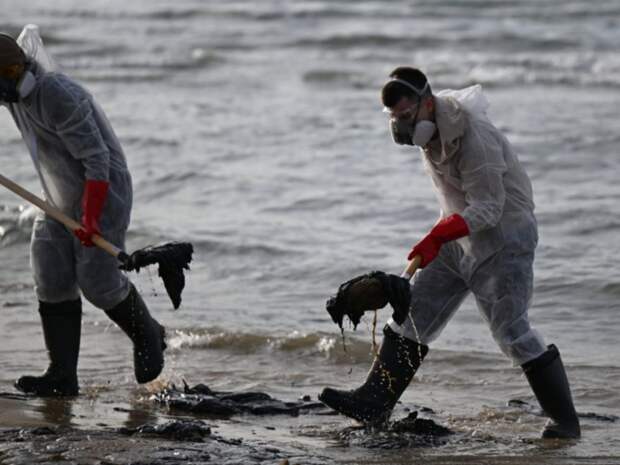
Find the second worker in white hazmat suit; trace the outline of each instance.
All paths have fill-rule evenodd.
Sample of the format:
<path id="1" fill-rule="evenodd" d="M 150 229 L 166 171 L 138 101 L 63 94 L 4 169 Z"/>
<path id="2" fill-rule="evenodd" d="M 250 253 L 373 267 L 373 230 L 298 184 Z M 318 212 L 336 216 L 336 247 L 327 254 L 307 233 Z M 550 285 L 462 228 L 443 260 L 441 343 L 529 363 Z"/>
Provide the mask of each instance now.
<path id="1" fill-rule="evenodd" d="M 103 310 L 132 340 L 134 347 L 134 367 L 137 381 L 142 383 L 155 379 L 163 369 L 164 329 L 151 315 L 137 290 L 119 269 L 117 260 L 92 244 L 91 238 L 94 233 L 102 235 L 119 248 L 124 248 L 125 234 L 129 224 L 132 201 L 132 182 L 121 146 L 105 115 L 90 93 L 76 81 L 61 73 L 54 71 L 35 26 L 27 26 L 17 40 L 6 34 L 0 34 L 0 103 L 8 109 L 21 133 L 40 179 L 46 200 L 72 218 L 81 219 L 82 228 L 72 232 L 41 211 L 34 221 L 31 244 L 31 261 L 45 342 L 50 361 L 47 371 L 41 376 L 23 376 L 15 383 L 18 389 L 27 393 L 42 396 L 78 395 L 77 365 L 81 335 L 82 295 L 95 306 Z"/>

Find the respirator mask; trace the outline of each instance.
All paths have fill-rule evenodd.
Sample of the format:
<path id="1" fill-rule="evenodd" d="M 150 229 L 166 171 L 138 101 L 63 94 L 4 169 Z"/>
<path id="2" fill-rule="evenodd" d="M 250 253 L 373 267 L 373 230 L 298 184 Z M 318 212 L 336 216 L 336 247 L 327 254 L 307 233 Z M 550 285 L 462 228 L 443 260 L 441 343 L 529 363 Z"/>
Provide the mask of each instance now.
<path id="1" fill-rule="evenodd" d="M 409 145 L 423 147 L 427 145 L 435 133 L 437 128 L 434 122 L 427 120 L 418 121 L 418 116 L 420 108 L 422 96 L 428 87 L 428 82 L 421 91 L 408 82 L 400 79 L 393 79 L 389 82 L 397 82 L 405 86 L 413 91 L 418 96 L 418 100 L 414 107 L 407 111 L 397 117 L 392 115 L 389 122 L 390 130 L 394 142 L 401 145 Z M 390 109 L 385 109 L 384 111 L 391 113 Z"/>
<path id="2" fill-rule="evenodd" d="M 9 78 L 0 76 L 0 102 L 13 103 L 17 103 L 21 97 L 22 98 L 28 95 L 34 87 L 36 83 L 35 77 L 31 71 L 26 70 L 19 80 Z"/>

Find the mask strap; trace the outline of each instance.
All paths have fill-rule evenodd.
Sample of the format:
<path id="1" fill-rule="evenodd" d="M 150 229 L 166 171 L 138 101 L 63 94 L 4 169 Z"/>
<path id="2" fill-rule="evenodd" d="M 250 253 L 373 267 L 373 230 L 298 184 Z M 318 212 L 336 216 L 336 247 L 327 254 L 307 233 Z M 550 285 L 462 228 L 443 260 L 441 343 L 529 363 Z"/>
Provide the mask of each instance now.
<path id="1" fill-rule="evenodd" d="M 17 90 L 21 98 L 25 98 L 31 93 L 34 88 L 36 84 L 36 78 L 30 70 L 26 70 L 17 85 Z"/>
<path id="2" fill-rule="evenodd" d="M 396 82 L 402 85 L 403 85 L 411 90 L 417 95 L 420 97 L 424 94 L 428 87 L 428 80 L 425 84 L 424 87 L 420 90 L 407 81 L 396 78 L 392 78 L 389 82 Z"/>

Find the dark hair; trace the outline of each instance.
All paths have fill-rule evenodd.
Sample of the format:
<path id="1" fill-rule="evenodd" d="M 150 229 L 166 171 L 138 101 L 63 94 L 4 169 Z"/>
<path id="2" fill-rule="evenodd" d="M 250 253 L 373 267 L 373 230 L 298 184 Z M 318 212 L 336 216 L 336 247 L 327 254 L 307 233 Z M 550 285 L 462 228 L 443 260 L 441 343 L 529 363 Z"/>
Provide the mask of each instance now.
<path id="1" fill-rule="evenodd" d="M 394 106 L 404 97 L 414 99 L 421 98 L 413 90 L 402 84 L 396 81 L 390 81 L 383 86 L 381 93 L 382 102 L 384 106 L 390 108 Z M 417 89 L 422 90 L 427 84 L 428 80 L 424 73 L 418 69 L 409 67 L 398 67 L 390 73 L 389 77 L 393 79 L 399 79 L 407 82 Z M 421 97 L 425 97 L 433 94 L 429 85 L 426 89 Z"/>
<path id="2" fill-rule="evenodd" d="M 26 58 L 26 56 L 21 48 L 13 37 L 8 34 L 0 32 L 0 67 L 4 68 L 5 67 L 15 65 L 24 65 Z"/>

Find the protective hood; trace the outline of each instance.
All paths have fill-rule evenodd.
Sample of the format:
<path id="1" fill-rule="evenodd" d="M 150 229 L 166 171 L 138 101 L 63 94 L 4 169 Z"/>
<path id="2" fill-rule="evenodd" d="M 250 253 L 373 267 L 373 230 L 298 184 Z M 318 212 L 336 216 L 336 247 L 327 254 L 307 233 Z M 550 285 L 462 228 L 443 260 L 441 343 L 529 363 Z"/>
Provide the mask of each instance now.
<path id="1" fill-rule="evenodd" d="M 49 72 L 57 70 L 56 64 L 46 50 L 41 39 L 38 26 L 33 24 L 29 24 L 25 26 L 16 40 L 17 42 L 24 52 L 28 60 L 31 61 L 36 62 L 41 69 L 41 71 L 47 71 Z"/>
<path id="2" fill-rule="evenodd" d="M 28 98 L 37 85 L 37 82 L 45 72 L 55 70 L 56 66 L 43 45 L 38 26 L 29 23 L 23 28 L 16 41 L 25 54 L 27 66 L 26 71 L 18 83 L 18 92 L 22 99 Z M 29 115 L 25 107 L 25 100 L 10 105 L 10 110 L 26 144 L 42 184 L 43 189 L 46 195 L 46 199 L 56 206 L 55 199 L 59 197 L 54 194 L 55 190 L 49 181 L 48 176 L 44 175 L 39 158 L 39 151 L 37 137 Z"/>
<path id="3" fill-rule="evenodd" d="M 442 164 L 449 160 L 458 150 L 460 146 L 460 139 L 464 134 L 466 114 L 487 119 L 486 112 L 490 104 L 483 94 L 480 84 L 458 90 L 442 90 L 435 97 L 435 113 L 436 123 L 439 131 L 441 146 L 436 148 L 431 147 L 428 152 L 429 158 L 434 164 Z"/>

